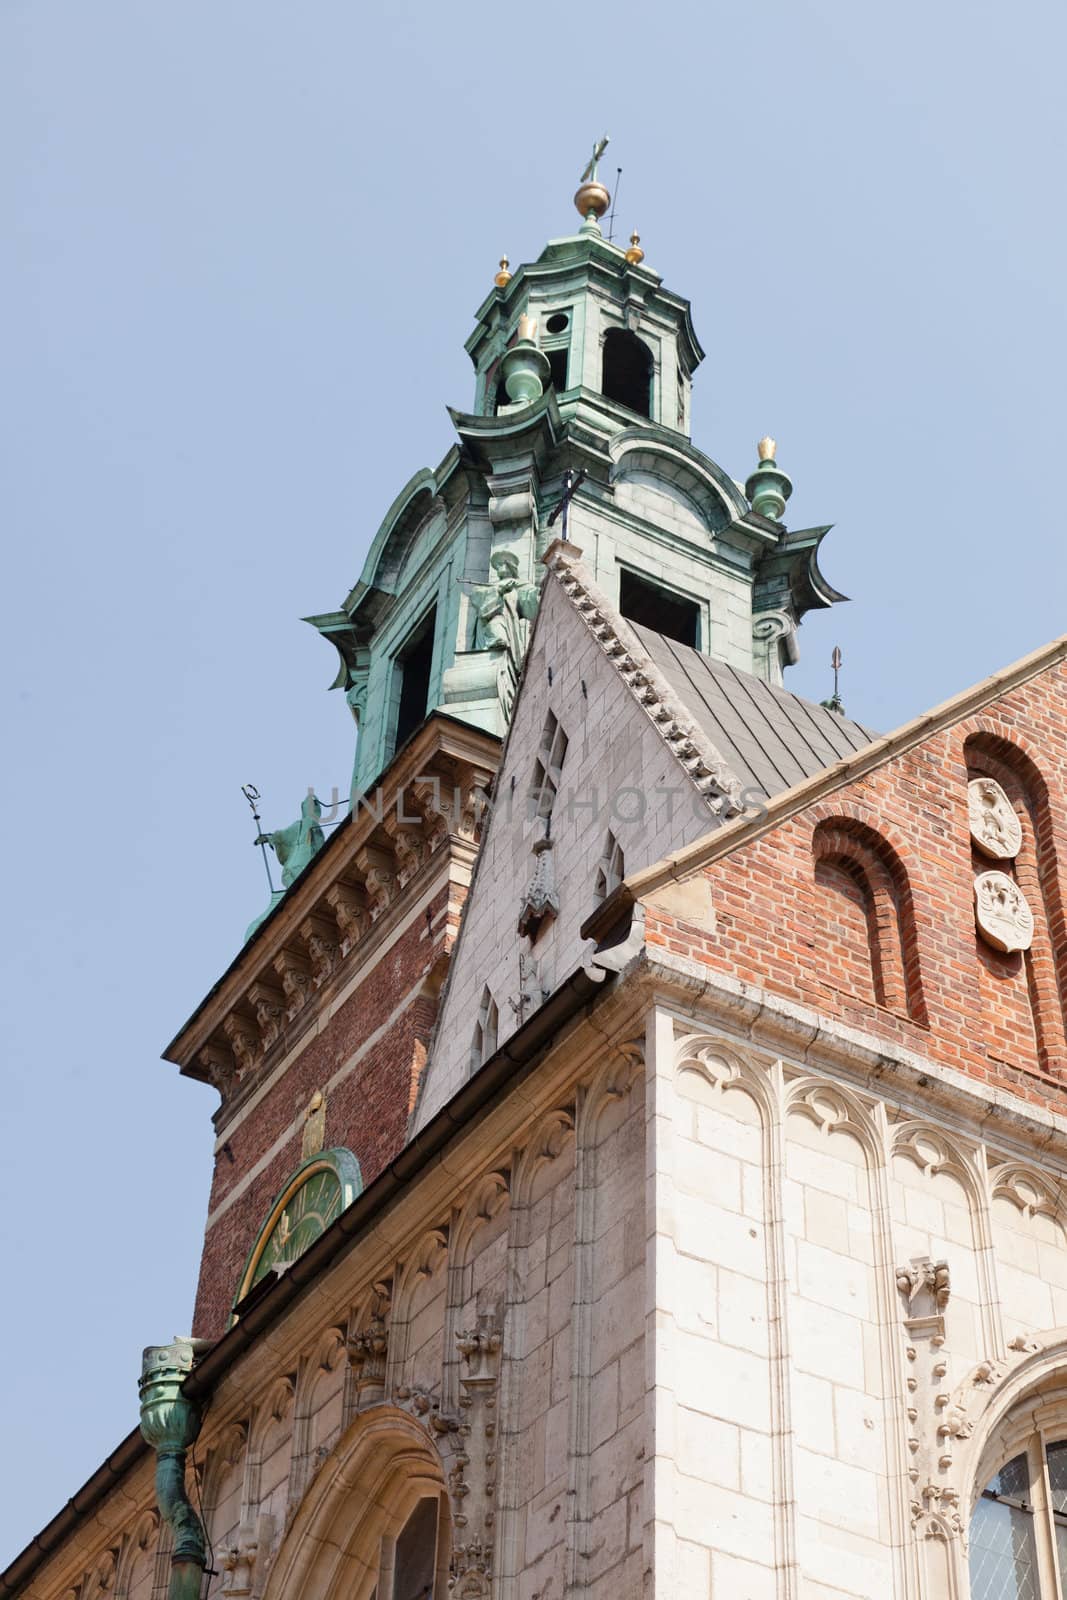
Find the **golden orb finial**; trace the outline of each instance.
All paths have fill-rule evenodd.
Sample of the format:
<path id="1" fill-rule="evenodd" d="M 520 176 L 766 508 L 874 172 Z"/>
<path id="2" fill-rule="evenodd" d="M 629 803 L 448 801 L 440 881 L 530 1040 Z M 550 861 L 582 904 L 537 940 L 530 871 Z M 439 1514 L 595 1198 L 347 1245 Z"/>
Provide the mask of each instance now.
<path id="1" fill-rule="evenodd" d="M 512 275 L 509 270 L 509 258 L 505 255 L 500 258 L 499 269 L 494 279 L 495 286 L 504 289 L 511 280 Z"/>
<path id="2" fill-rule="evenodd" d="M 630 235 L 630 246 L 625 253 L 625 259 L 632 264 L 639 264 L 644 258 L 645 252 L 640 247 L 640 237 L 636 230 Z"/>
<path id="3" fill-rule="evenodd" d="M 760 461 L 774 461 L 776 454 L 776 440 L 770 436 L 764 436 L 758 443 L 758 457 Z"/>

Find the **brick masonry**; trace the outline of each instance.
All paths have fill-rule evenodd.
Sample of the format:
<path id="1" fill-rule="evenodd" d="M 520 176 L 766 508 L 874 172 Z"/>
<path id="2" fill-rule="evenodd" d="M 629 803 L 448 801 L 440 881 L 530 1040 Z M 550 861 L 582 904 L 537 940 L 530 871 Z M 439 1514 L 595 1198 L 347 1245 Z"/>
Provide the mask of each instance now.
<path id="1" fill-rule="evenodd" d="M 407 1126 L 437 1012 L 436 970 L 453 944 L 457 892 L 454 885 L 413 908 L 410 924 L 382 961 L 376 963 L 319 1033 L 314 1033 L 261 1100 L 221 1138 L 217 1149 L 194 1317 L 195 1336 L 213 1338 L 224 1332 L 242 1268 L 273 1200 L 300 1159 L 304 1111 L 316 1091 L 326 1091 L 325 1145 L 347 1147 L 359 1159 L 364 1185 L 369 1185 L 405 1142 Z"/>
<path id="2" fill-rule="evenodd" d="M 988 706 L 791 817 L 706 868 L 714 914 L 714 929 L 649 908 L 647 942 L 912 1050 L 1033 1103 L 1067 1109 L 1063 997 L 1067 984 L 1067 943 L 1062 890 L 1067 867 L 1067 669 L 1059 663 Z M 975 930 L 973 887 L 975 873 L 999 865 L 971 850 L 967 811 L 967 780 L 979 772 L 1002 780 L 1023 824 L 1023 845 L 1013 871 L 1037 920 L 1032 951 L 1008 955 L 996 951 Z M 881 858 L 889 890 L 883 898 L 882 946 L 911 985 L 880 1005 L 875 998 L 879 943 L 864 909 L 871 853 Z M 830 828 L 837 836 L 833 860 L 819 855 L 818 837 Z"/>

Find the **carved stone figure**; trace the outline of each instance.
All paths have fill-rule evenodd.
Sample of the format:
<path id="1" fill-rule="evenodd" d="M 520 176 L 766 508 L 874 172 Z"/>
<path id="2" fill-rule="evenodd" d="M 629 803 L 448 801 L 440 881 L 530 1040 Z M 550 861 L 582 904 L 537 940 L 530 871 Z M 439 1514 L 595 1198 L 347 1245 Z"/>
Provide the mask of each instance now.
<path id="1" fill-rule="evenodd" d="M 1022 829 L 1020 821 L 1005 791 L 994 779 L 980 777 L 968 782 L 968 811 L 971 836 L 976 847 L 985 855 L 995 859 L 1014 858 L 1022 845 Z"/>
<path id="2" fill-rule="evenodd" d="M 1005 873 L 994 870 L 977 875 L 974 886 L 976 923 L 984 938 L 995 948 L 1007 953 L 1030 949 L 1034 931 L 1034 915 L 1017 884 Z"/>
<path id="3" fill-rule="evenodd" d="M 529 623 L 536 614 L 539 596 L 536 585 L 520 582 L 518 558 L 511 550 L 499 550 L 492 555 L 489 563 L 493 577 L 489 584 L 472 586 L 472 598 L 478 616 L 474 644 L 476 649 L 506 649 L 520 662 L 524 654 L 529 633 Z"/>

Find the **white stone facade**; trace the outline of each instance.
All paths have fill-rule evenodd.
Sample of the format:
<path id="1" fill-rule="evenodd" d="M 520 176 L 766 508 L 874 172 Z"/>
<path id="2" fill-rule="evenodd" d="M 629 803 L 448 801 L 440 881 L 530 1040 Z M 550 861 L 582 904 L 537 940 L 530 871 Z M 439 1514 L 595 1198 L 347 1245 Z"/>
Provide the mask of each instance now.
<path id="1" fill-rule="evenodd" d="M 962 1599 L 966 1594 L 970 1506 L 1038 1396 L 1053 1430 L 1067 1345 L 1066 1173 L 1047 1156 L 1051 1119 L 1001 1107 L 939 1069 L 882 1054 L 879 1083 L 866 1077 L 873 1050 L 844 1034 L 781 1050 L 739 1036 L 724 992 L 694 1012 L 680 997 L 690 980 L 678 961 L 634 974 L 411 1188 L 229 1373 L 213 1398 L 197 1452 L 215 1560 L 209 1596 L 371 1596 L 382 1557 L 416 1492 L 441 1496 L 454 1595 L 508 1598 L 684 1596 L 699 1600 Z M 168 1568 L 142 1467 L 30 1584 L 34 1600 L 161 1599 Z M 812 1039 L 810 1019 L 781 1013 L 780 1032 Z"/>

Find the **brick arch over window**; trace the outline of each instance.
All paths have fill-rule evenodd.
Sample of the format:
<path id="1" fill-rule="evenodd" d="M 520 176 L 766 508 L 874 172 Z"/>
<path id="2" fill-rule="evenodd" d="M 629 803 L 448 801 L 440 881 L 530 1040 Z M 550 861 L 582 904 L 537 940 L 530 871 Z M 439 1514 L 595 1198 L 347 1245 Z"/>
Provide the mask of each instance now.
<path id="1" fill-rule="evenodd" d="M 838 987 L 850 988 L 860 997 L 926 1025 L 927 1014 L 923 995 L 910 882 L 902 861 L 888 841 L 873 828 L 850 816 L 827 816 L 816 825 L 812 840 L 815 884 L 822 890 L 822 910 L 833 938 L 825 956 L 833 965 L 832 979 Z"/>
<path id="2" fill-rule="evenodd" d="M 1036 917 L 1033 946 L 1020 957 L 1004 956 L 982 945 L 981 953 L 986 965 L 995 969 L 1021 966 L 1025 974 L 1039 1063 L 1044 1070 L 1067 1069 L 1067 1041 L 1064 1021 L 1067 1010 L 1067 931 L 1055 833 L 1055 811 L 1043 773 L 1030 753 L 1009 735 L 987 724 L 971 732 L 965 740 L 964 751 L 968 780 L 981 776 L 994 779 L 1004 789 L 1022 825 L 1022 845 L 1013 862 L 993 861 L 975 851 L 974 864 L 977 871 L 999 868 L 1015 878 Z"/>

